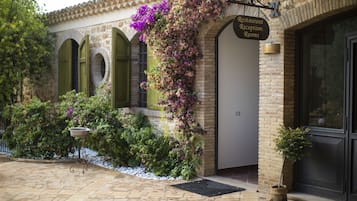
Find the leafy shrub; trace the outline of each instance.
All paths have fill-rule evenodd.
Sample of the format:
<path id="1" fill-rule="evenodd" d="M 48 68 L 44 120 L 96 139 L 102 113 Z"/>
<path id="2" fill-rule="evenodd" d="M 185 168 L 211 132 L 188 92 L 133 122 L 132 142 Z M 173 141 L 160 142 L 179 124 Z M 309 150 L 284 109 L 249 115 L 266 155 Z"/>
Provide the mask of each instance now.
<path id="1" fill-rule="evenodd" d="M 177 177 L 181 176 L 185 179 L 189 179 L 195 176 L 197 172 L 196 171 L 200 161 L 198 152 L 200 152 L 200 140 L 196 137 L 190 138 L 192 139 L 181 144 L 178 140 L 168 136 L 155 134 L 152 129 L 146 117 L 142 114 L 136 114 L 138 115 L 133 115 L 129 118 L 126 118 L 127 125 L 124 132 L 124 137 L 130 148 L 129 154 L 131 155 L 131 164 L 134 165 L 143 164 L 147 170 L 151 171 L 155 174 L 161 176 L 172 175 L 170 176 Z M 196 150 L 188 150 L 192 148 L 192 144 L 197 145 Z M 190 153 L 198 153 L 195 155 Z"/>
<path id="2" fill-rule="evenodd" d="M 286 161 L 288 160 L 292 162 L 295 162 L 302 159 L 306 150 L 305 149 L 309 147 L 311 147 L 312 144 L 310 140 L 307 135 L 310 130 L 307 128 L 299 128 L 299 127 L 294 129 L 289 127 L 281 126 L 278 130 L 279 135 L 277 137 L 274 141 L 276 146 L 275 148 L 278 153 L 282 154 L 283 158 L 283 162 L 282 169 L 280 175 L 278 187 L 281 187 L 283 183 L 283 172 L 286 165 Z"/>
<path id="3" fill-rule="evenodd" d="M 306 148 L 307 147 L 311 146 L 311 141 L 307 138 L 307 134 L 310 130 L 307 128 L 299 128 L 299 127 L 294 129 L 289 127 L 289 129 L 283 126 L 278 130 L 279 134 L 278 136 L 275 140 L 276 146 L 276 150 L 283 155 L 284 159 L 290 160 L 294 162 L 298 160 L 302 159 L 303 156 Z"/>
<path id="4" fill-rule="evenodd" d="M 69 132 L 69 128 L 73 127 L 82 126 L 87 127 L 91 129 L 90 135 L 86 137 L 86 145 L 95 150 L 101 155 L 105 155 L 110 157 L 114 165 L 128 165 L 129 156 L 128 153 L 129 146 L 122 137 L 123 128 L 120 120 L 121 113 L 117 110 L 112 108 L 109 101 L 111 99 L 106 96 L 94 96 L 88 97 L 83 93 L 75 93 L 75 91 L 71 91 L 62 96 L 60 104 L 61 116 L 66 119 L 67 127 L 63 132 Z"/>
<path id="5" fill-rule="evenodd" d="M 197 168 L 199 167 L 200 163 L 200 157 L 202 154 L 202 141 L 199 135 L 193 135 L 187 140 L 185 140 L 186 138 L 187 137 L 179 138 L 178 137 L 179 143 L 175 145 L 175 148 L 170 151 L 170 158 L 173 163 L 172 167 L 171 174 L 174 177 L 182 176 L 185 179 L 189 179 L 197 175 Z"/>
<path id="6" fill-rule="evenodd" d="M 55 156 L 67 156 L 79 142 L 74 139 L 70 136 L 69 128 L 80 126 L 91 128 L 90 134 L 86 138 L 85 142 L 87 147 L 97 151 L 100 155 L 105 156 L 112 162 L 114 166 L 134 166 L 143 165 L 148 170 L 153 172 L 157 175 L 170 175 L 176 177 L 181 176 L 186 179 L 191 178 L 196 175 L 196 168 L 198 167 L 201 148 L 199 140 L 196 135 L 192 135 L 188 140 L 177 140 L 166 135 L 161 135 L 155 134 L 146 116 L 142 114 L 131 114 L 125 113 L 120 109 L 112 109 L 110 102 L 110 96 L 103 95 L 88 97 L 84 94 L 71 91 L 62 96 L 59 103 L 53 104 L 34 99 L 25 104 L 19 104 L 8 108 L 5 112 L 5 117 L 9 119 L 12 124 L 6 129 L 5 138 L 10 148 L 15 150 L 14 154 L 19 157 L 31 157 L 51 159 Z"/>
<path id="7" fill-rule="evenodd" d="M 62 131 L 66 126 L 64 120 L 58 115 L 54 106 L 48 102 L 41 102 L 39 99 L 35 98 L 26 103 L 9 106 L 5 109 L 3 116 L 11 123 L 6 129 L 3 138 L 9 147 L 9 148 L 13 150 L 13 155 L 16 157 L 21 157 L 38 158 L 51 159 L 55 157 L 66 157 L 71 151 L 73 153 L 74 141 L 69 134 L 63 134 Z"/>
<path id="8" fill-rule="evenodd" d="M 136 130 L 130 130 L 128 129 L 124 131 L 124 137 L 130 148 L 129 152 L 132 157 L 130 161 L 130 165 L 135 166 L 141 164 L 145 166 L 148 170 L 153 172 L 157 175 L 169 175 L 171 162 L 168 158 L 169 152 L 171 148 L 170 145 L 170 138 L 161 136 L 156 136 L 152 131 L 150 127 L 146 127 Z"/>
<path id="9" fill-rule="evenodd" d="M 133 115 L 125 113 L 119 109 L 112 109 L 110 102 L 110 96 L 103 95 L 88 97 L 82 93 L 76 94 L 73 90 L 61 97 L 60 109 L 62 113 L 62 117 L 66 119 L 67 127 L 63 132 L 68 132 L 69 128 L 75 126 L 83 126 L 88 127 L 92 130 L 86 140 L 86 145 L 95 150 L 101 155 L 108 157 L 114 166 L 134 166 L 143 165 L 148 171 L 152 171 L 157 175 L 170 175 L 176 177 L 181 176 L 186 179 L 191 178 L 196 175 L 196 169 L 199 163 L 199 154 L 194 154 L 200 151 L 200 143 L 197 142 L 197 135 L 193 135 L 189 140 L 183 140 L 180 142 L 171 137 L 155 134 L 146 116 L 141 113 Z"/>

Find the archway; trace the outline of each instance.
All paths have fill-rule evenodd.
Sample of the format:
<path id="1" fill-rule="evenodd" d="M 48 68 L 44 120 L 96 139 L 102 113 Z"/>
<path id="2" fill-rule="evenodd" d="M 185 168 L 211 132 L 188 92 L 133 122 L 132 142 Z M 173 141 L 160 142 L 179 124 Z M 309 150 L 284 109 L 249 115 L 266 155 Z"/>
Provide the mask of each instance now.
<path id="1" fill-rule="evenodd" d="M 259 12 L 259 10 L 254 8 L 245 8 L 231 5 L 225 9 L 225 16 L 222 20 L 212 21 L 201 27 L 198 38 L 202 52 L 203 57 L 198 62 L 196 68 L 196 81 L 195 87 L 198 92 L 198 96 L 201 102 L 197 107 L 197 118 L 199 122 L 207 132 L 203 137 L 205 142 L 204 144 L 202 162 L 201 174 L 207 176 L 217 174 L 218 164 L 218 111 L 216 106 L 218 105 L 218 90 L 217 86 L 219 73 L 217 70 L 216 60 L 217 54 L 216 55 L 217 45 L 216 40 L 218 35 L 229 22 L 237 15 L 260 16 L 266 18 L 263 13 Z M 258 60 L 258 55 L 256 59 Z M 233 112 L 234 116 L 235 112 Z"/>
<path id="2" fill-rule="evenodd" d="M 259 75 L 258 71 L 259 67 L 259 41 L 242 39 L 238 38 L 233 31 L 233 25 L 230 21 L 217 36 L 216 41 L 216 64 L 217 80 L 216 85 L 217 93 L 217 117 L 217 165 L 218 175 L 223 175 L 257 184 L 258 145 L 258 103 Z"/>

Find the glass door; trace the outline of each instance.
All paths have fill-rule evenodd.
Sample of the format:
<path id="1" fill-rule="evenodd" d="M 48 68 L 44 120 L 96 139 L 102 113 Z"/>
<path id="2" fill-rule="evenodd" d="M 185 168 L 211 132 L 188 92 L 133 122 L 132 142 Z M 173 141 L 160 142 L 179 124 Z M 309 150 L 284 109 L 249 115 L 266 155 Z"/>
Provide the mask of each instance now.
<path id="1" fill-rule="evenodd" d="M 298 94 L 298 125 L 311 128 L 312 148 L 308 150 L 303 160 L 297 163 L 295 170 L 294 188 L 298 191 L 315 194 L 336 200 L 347 201 L 357 201 L 357 68 L 356 64 L 357 40 L 357 18 L 356 11 L 339 16 L 334 16 L 324 21 L 312 25 L 298 32 L 298 40 L 299 54 L 297 58 L 298 64 L 299 89 Z"/>

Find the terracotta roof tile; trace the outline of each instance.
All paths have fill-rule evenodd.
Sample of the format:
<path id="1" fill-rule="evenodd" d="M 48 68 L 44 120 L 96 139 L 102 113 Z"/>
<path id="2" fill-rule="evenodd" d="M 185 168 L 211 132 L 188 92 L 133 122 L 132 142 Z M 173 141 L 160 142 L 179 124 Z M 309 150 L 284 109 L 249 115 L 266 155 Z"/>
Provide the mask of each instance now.
<path id="1" fill-rule="evenodd" d="M 159 0 L 94 0 L 82 3 L 59 10 L 51 12 L 47 14 L 50 25 L 57 24 L 63 22 L 95 15 L 102 14 L 100 13 L 110 12 L 126 8 L 135 7 L 138 5 L 155 2 Z"/>

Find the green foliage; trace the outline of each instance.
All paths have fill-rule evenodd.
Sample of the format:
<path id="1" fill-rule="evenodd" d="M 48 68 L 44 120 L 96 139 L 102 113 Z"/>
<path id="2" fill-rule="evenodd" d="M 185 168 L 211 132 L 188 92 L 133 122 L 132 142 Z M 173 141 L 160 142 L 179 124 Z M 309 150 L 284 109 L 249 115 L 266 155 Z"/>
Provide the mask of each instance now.
<path id="1" fill-rule="evenodd" d="M 171 170 L 170 163 L 168 159 L 169 152 L 171 148 L 170 145 L 170 138 L 161 136 L 156 136 L 152 131 L 150 127 L 145 127 L 138 129 L 129 129 L 125 130 L 124 135 L 125 140 L 130 146 L 129 154 L 132 156 L 129 165 L 136 166 L 140 164 L 144 165 L 148 170 L 153 172 L 157 175 L 169 175 Z"/>
<path id="2" fill-rule="evenodd" d="M 283 158 L 283 163 L 280 175 L 279 182 L 278 186 L 281 187 L 283 183 L 283 172 L 286 165 L 286 161 L 288 160 L 294 162 L 298 160 L 302 159 L 303 156 L 306 148 L 311 146 L 311 141 L 308 139 L 307 134 L 310 130 L 307 128 L 295 128 L 295 129 L 288 127 L 287 129 L 285 126 L 281 126 L 278 131 L 279 133 L 278 137 L 274 140 L 275 142 L 276 148 L 275 146 L 276 151 L 282 154 Z"/>
<path id="3" fill-rule="evenodd" d="M 2 0 L 0 3 L 0 73 L 0 85 L 2 88 L 0 91 L 0 112 L 6 105 L 16 102 L 17 95 L 21 95 L 22 85 L 23 78 L 30 78 L 31 84 L 36 84 L 50 68 L 49 62 L 52 49 L 52 41 L 47 28 L 44 23 L 46 19 L 44 15 L 39 13 L 36 1 L 32 0 Z"/>
<path id="4" fill-rule="evenodd" d="M 152 132 L 152 128 L 149 123 L 146 116 L 140 113 L 135 115 L 126 116 L 123 124 L 125 128 L 124 134 L 124 138 L 129 146 L 130 147 L 129 152 L 130 158 L 129 165 L 135 166 L 141 164 L 150 171 L 157 175 L 163 176 L 164 175 L 169 175 L 175 177 L 181 176 L 185 179 L 190 179 L 197 175 L 197 168 L 200 163 L 201 147 L 202 143 L 198 135 L 193 135 L 189 140 L 185 141 L 182 139 L 178 139 L 165 135 L 159 135 Z"/>
<path id="5" fill-rule="evenodd" d="M 50 159 L 56 156 L 67 156 L 69 152 L 73 152 L 73 148 L 79 143 L 70 136 L 69 128 L 80 126 L 91 128 L 90 134 L 86 138 L 85 143 L 87 147 L 97 151 L 101 155 L 106 157 L 115 166 L 134 166 L 143 165 L 147 170 L 151 171 L 157 175 L 170 175 L 174 177 L 182 176 L 185 179 L 189 179 L 196 175 L 196 170 L 200 162 L 201 148 L 201 141 L 197 135 L 193 135 L 185 141 L 186 137 L 177 140 L 166 135 L 161 135 L 155 134 L 146 116 L 140 113 L 136 115 L 125 113 L 120 109 L 112 109 L 110 102 L 110 96 L 103 95 L 88 97 L 83 93 L 75 93 L 75 91 L 71 91 L 63 95 L 59 103 L 53 104 L 34 99 L 27 103 L 23 104 L 17 104 L 11 107 L 8 107 L 4 113 L 4 117 L 10 120 L 11 124 L 6 129 L 4 138 L 16 157 L 44 158 Z"/>
<path id="6" fill-rule="evenodd" d="M 157 175 L 170 175 L 176 177 L 181 176 L 186 179 L 189 179 L 196 175 L 196 169 L 199 163 L 199 158 L 201 147 L 197 136 L 193 136 L 188 140 L 180 140 L 183 144 L 171 137 L 155 134 L 146 116 L 141 113 L 135 115 L 125 113 L 119 109 L 112 109 L 110 102 L 110 95 L 105 95 L 110 86 L 103 85 L 100 90 L 100 96 L 96 96 L 88 97 L 82 93 L 77 94 L 73 91 L 69 92 L 61 97 L 60 108 L 61 117 L 65 119 L 68 127 L 62 132 L 67 133 L 70 127 L 79 126 L 83 126 L 88 127 L 92 130 L 86 140 L 86 145 L 95 150 L 101 155 L 105 156 L 116 166 L 134 166 L 143 165 L 148 170 L 153 172 Z"/>
<path id="7" fill-rule="evenodd" d="M 176 149 L 175 149 L 169 154 L 173 154 L 173 155 L 172 159 L 176 160 L 174 165 L 173 166 L 177 172 L 172 172 L 172 174 L 171 175 L 175 177 L 179 175 L 183 177 L 185 179 L 189 179 L 197 175 L 197 169 L 199 166 L 201 161 L 200 158 L 202 154 L 202 143 L 201 136 L 191 134 L 189 138 L 187 140 L 187 136 L 183 136 L 182 134 L 180 135 L 182 139 L 178 139 L 180 143 L 176 145 Z"/>
<path id="8" fill-rule="evenodd" d="M 279 130 L 279 135 L 275 140 L 276 146 L 276 150 L 283 155 L 284 159 L 287 159 L 294 162 L 298 160 L 303 159 L 302 158 L 304 154 L 305 148 L 311 146 L 311 142 L 310 141 L 307 137 L 307 133 L 309 132 L 309 128 L 302 129 L 304 128 L 296 128 L 294 129 L 289 127 L 289 128 L 282 126 Z"/>
<path id="9" fill-rule="evenodd" d="M 10 124 L 6 129 L 3 138 L 11 150 L 12 148 L 14 157 L 37 158 L 51 159 L 55 157 L 66 157 L 69 153 L 75 151 L 72 149 L 74 146 L 74 141 L 69 134 L 63 134 L 62 131 L 66 126 L 65 122 L 58 115 L 54 106 L 48 102 L 42 102 L 36 98 L 27 103 L 13 105 L 6 108 L 3 115 L 5 119 L 9 120 Z"/>
<path id="10" fill-rule="evenodd" d="M 100 155 L 105 155 L 110 157 L 114 165 L 127 165 L 130 156 L 128 154 L 128 145 L 125 141 L 122 136 L 123 129 L 122 124 L 120 121 L 121 117 L 121 113 L 117 110 L 112 109 L 109 96 L 94 96 L 88 97 L 83 93 L 77 93 L 74 91 L 70 91 L 61 97 L 61 101 L 59 105 L 61 116 L 65 119 L 67 126 L 63 132 L 68 134 L 71 127 L 79 127 L 77 126 L 87 127 L 91 129 L 90 135 L 86 139 L 87 146 L 97 151 Z"/>

